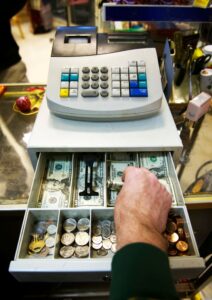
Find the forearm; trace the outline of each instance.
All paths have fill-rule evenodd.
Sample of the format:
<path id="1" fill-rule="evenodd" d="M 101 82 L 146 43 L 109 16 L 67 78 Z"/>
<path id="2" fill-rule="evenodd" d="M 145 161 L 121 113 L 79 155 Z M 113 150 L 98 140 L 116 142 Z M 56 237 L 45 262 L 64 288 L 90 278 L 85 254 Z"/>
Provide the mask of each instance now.
<path id="1" fill-rule="evenodd" d="M 151 245 L 143 243 L 135 243 L 126 246 L 117 252 L 113 259 L 112 264 L 111 300 L 127 300 L 133 297 L 142 298 L 168 299 L 170 300 L 179 299 L 176 292 L 172 279 L 169 267 L 168 257 L 167 257 L 166 253 Z"/>

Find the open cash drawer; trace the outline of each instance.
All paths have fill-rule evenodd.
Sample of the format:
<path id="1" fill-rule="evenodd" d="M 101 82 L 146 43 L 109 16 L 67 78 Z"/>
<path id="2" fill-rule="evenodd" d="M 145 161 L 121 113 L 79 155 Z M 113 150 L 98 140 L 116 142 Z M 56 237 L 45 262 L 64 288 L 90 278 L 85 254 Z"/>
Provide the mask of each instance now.
<path id="1" fill-rule="evenodd" d="M 71 153 L 67 152 L 63 153 L 41 153 L 38 160 L 27 208 L 25 214 L 14 260 L 10 264 L 10 271 L 18 281 L 103 281 L 110 276 L 111 260 L 116 250 L 116 240 L 113 216 L 115 200 L 121 186 L 121 178 L 123 171 L 128 165 L 137 166 L 143 166 L 151 170 L 167 188 L 172 193 L 173 199 L 172 207 L 167 224 L 165 235 L 169 242 L 169 253 L 171 269 L 175 280 L 182 278 L 194 278 L 204 269 L 204 260 L 200 257 L 189 218 L 175 170 L 171 154 L 167 152 L 149 152 Z"/>

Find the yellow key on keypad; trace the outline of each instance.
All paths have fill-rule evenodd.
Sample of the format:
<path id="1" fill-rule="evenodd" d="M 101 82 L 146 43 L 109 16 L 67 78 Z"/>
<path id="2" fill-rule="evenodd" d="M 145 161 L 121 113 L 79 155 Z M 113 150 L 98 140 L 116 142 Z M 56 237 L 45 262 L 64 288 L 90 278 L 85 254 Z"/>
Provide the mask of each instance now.
<path id="1" fill-rule="evenodd" d="M 60 97 L 68 97 L 69 95 L 69 89 L 60 89 Z"/>

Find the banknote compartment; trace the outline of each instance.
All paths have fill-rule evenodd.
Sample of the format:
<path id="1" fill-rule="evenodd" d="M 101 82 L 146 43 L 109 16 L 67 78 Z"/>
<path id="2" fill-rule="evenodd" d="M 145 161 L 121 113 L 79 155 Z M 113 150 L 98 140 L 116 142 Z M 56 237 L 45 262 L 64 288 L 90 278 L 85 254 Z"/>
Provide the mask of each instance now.
<path id="1" fill-rule="evenodd" d="M 29 196 L 28 207 L 31 208 L 44 208 L 55 209 L 60 208 L 69 207 L 72 197 L 73 181 L 74 159 L 74 155 L 71 153 L 41 153 L 39 157 L 38 163 L 36 169 L 31 191 Z M 50 164 L 59 169 L 55 175 L 48 171 L 50 167 Z"/>
<path id="2" fill-rule="evenodd" d="M 73 186 L 73 196 L 71 206 L 74 207 L 106 207 L 106 157 L 105 153 L 76 153 L 75 156 L 75 160 L 74 164 L 75 166 Z"/>
<path id="3" fill-rule="evenodd" d="M 47 210 L 33 209 L 29 209 L 26 213 L 24 220 L 23 229 L 19 238 L 19 242 L 17 255 L 17 259 L 53 259 L 54 255 L 56 240 L 56 236 L 58 220 L 59 212 L 58 210 Z M 40 247 L 43 247 L 43 251 L 46 246 L 46 240 L 51 237 L 52 242 L 54 238 L 54 245 L 51 250 L 48 254 L 44 256 L 45 252 L 35 252 L 33 253 L 30 249 L 30 243 L 38 241 L 38 244 L 32 244 L 34 250 Z M 52 224 L 56 225 L 55 233 L 50 235 L 47 231 L 48 226 Z M 40 239 L 42 242 L 39 244 Z M 45 246 L 43 242 L 45 240 Z M 28 253 L 31 252 L 31 254 Z M 46 227 L 46 232 L 45 230 Z"/>
<path id="4" fill-rule="evenodd" d="M 141 152 L 139 153 L 139 157 L 140 167 L 144 167 L 150 170 L 159 180 L 167 189 L 172 195 L 172 206 L 174 207 L 180 205 L 184 205 L 183 195 L 180 186 L 175 169 L 171 154 L 170 152 L 164 152 L 160 151 L 162 152 Z"/>
<path id="5" fill-rule="evenodd" d="M 87 209 L 69 208 L 71 209 L 64 209 L 60 210 L 58 225 L 57 238 L 55 254 L 55 259 L 67 259 L 65 260 L 82 259 L 89 258 L 90 256 L 90 241 L 91 221 L 90 211 L 91 210 Z M 89 219 L 90 224 L 89 225 L 89 229 L 82 231 L 87 233 L 89 237 L 89 241 L 85 245 L 89 247 L 88 257 L 80 257 L 80 258 L 74 253 L 71 257 L 67 258 L 62 257 L 60 254 L 60 249 L 64 246 L 66 245 L 62 244 L 61 239 L 64 233 L 69 233 L 67 232 L 73 233 L 76 238 L 76 233 L 80 231 L 77 226 L 78 221 L 83 218 Z M 66 231 L 64 228 L 64 222 L 70 218 L 75 220 L 76 222 L 76 228 L 71 231 Z M 69 245 L 75 248 L 77 247 L 76 239 Z"/>
<path id="6" fill-rule="evenodd" d="M 107 153 L 106 156 L 106 169 L 107 173 L 106 175 L 107 181 L 106 179 L 107 200 L 107 206 L 110 207 L 114 207 L 116 198 L 121 188 L 122 184 L 122 177 L 124 170 L 127 166 L 134 166 L 138 167 L 139 165 L 138 153 L 134 152 L 114 152 L 112 153 Z"/>
<path id="7" fill-rule="evenodd" d="M 106 209 L 92 209 L 91 214 L 91 220 L 92 218 L 91 227 L 91 258 L 96 258 L 100 259 L 111 258 L 114 254 L 115 253 L 110 250 L 112 249 L 104 249 L 103 244 L 102 247 L 99 249 L 94 249 L 92 246 L 92 239 L 94 235 L 98 236 L 102 236 L 102 241 L 109 239 L 109 236 L 107 238 L 103 233 L 101 228 L 101 234 L 95 234 L 94 231 L 95 231 L 94 227 L 97 225 L 100 226 L 98 225 L 102 226 L 102 222 L 107 221 L 114 223 L 114 209 L 112 208 L 108 208 Z M 110 235 L 115 235 L 114 229 L 114 226 L 113 225 L 111 230 L 111 226 L 110 224 L 111 233 Z M 103 252 L 100 251 L 104 250 L 103 251 Z M 102 254 L 97 254 L 100 253 Z M 106 253 L 107 251 L 107 255 Z"/>

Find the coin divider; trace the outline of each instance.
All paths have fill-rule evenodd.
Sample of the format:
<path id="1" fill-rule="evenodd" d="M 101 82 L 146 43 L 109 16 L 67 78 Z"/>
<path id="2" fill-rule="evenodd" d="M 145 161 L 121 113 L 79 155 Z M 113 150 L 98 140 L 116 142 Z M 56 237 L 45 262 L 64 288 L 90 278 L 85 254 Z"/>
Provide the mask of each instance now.
<path id="1" fill-rule="evenodd" d="M 124 161 L 128 160 L 128 158 L 124 159 L 123 155 L 133 155 L 133 159 L 135 162 L 135 164 L 138 168 L 139 166 L 139 156 L 137 152 L 112 152 L 110 153 L 106 153 L 106 182 L 105 186 L 106 192 L 106 199 L 107 207 L 111 208 L 112 206 L 109 205 L 110 197 L 110 188 L 107 187 L 107 180 L 111 180 L 110 173 L 111 161 L 123 162 Z M 121 159 L 117 156 L 120 156 L 121 154 Z"/>
<path id="2" fill-rule="evenodd" d="M 36 209 L 30 209 L 26 211 L 26 216 L 24 219 L 23 225 L 23 229 L 20 234 L 19 241 L 19 246 L 17 249 L 17 259 L 47 259 L 53 259 L 54 255 L 50 255 L 46 257 L 39 257 L 41 256 L 36 257 L 32 257 L 27 253 L 28 251 L 28 247 L 31 241 L 32 237 L 32 235 L 31 237 L 33 227 L 37 222 L 42 221 L 53 221 L 56 226 L 57 226 L 58 222 L 59 211 L 57 210 L 50 210 L 44 209 L 46 210 Z M 55 246 L 53 247 L 56 247 L 56 233 L 55 236 Z"/>
<path id="3" fill-rule="evenodd" d="M 80 155 L 82 155 L 82 153 L 75 153 L 74 157 L 74 161 L 73 166 L 74 166 L 73 173 L 73 189 L 72 196 L 71 207 L 77 208 L 82 208 L 101 207 L 107 207 L 106 196 L 106 153 L 103 152 L 99 153 L 98 151 L 97 155 L 101 154 L 102 156 L 104 166 L 103 167 L 103 187 L 104 191 L 103 200 L 103 205 L 101 206 L 90 205 L 86 206 L 77 206 L 77 192 L 79 192 L 78 190 L 77 183 L 79 168 L 80 159 Z M 84 152 L 87 153 L 89 152 Z"/>
<path id="4" fill-rule="evenodd" d="M 82 259 L 86 259 L 90 258 L 90 253 L 91 229 L 91 214 L 90 209 L 74 208 L 70 208 L 68 209 L 61 209 L 60 211 L 58 225 L 57 236 L 56 240 L 55 253 L 54 258 L 57 259 L 63 259 L 67 260 L 74 259 L 80 260 Z M 72 257 L 68 258 L 64 258 L 60 256 L 59 252 L 61 247 L 64 246 L 60 241 L 63 233 L 65 233 L 65 231 L 63 228 L 63 222 L 69 218 L 73 218 L 77 221 L 81 218 L 88 218 L 90 221 L 90 226 L 88 231 L 86 231 L 89 235 L 89 240 L 88 244 L 89 248 L 89 253 L 88 257 L 83 258 L 79 258 L 74 255 Z M 73 231 L 73 232 L 75 235 L 78 230 L 77 228 Z M 75 242 L 70 246 L 76 245 Z"/>
<path id="5" fill-rule="evenodd" d="M 91 212 L 91 220 L 92 220 L 91 224 L 91 228 L 90 233 L 91 231 L 91 237 L 90 241 L 92 244 L 92 227 L 97 221 L 101 221 L 106 220 L 114 221 L 114 208 L 107 208 L 103 209 L 100 208 L 96 209 L 92 209 Z M 105 256 L 101 256 L 97 255 L 97 250 L 96 250 L 91 247 L 90 246 L 91 258 L 100 259 L 105 259 L 112 258 L 114 254 L 111 250 L 108 250 L 108 254 Z"/>
<path id="6" fill-rule="evenodd" d="M 71 202 L 73 191 L 73 182 L 74 162 L 74 154 L 72 153 L 68 153 L 55 152 L 51 153 L 40 153 L 34 176 L 33 181 L 31 188 L 27 207 L 30 208 L 47 209 L 49 208 L 43 208 L 38 206 L 39 198 L 41 194 L 42 190 L 42 185 L 45 178 L 47 166 L 47 163 L 48 159 L 51 159 L 51 156 L 55 156 L 59 154 L 62 155 L 70 155 L 71 160 L 72 164 L 72 171 L 70 184 L 69 189 L 69 194 L 68 207 L 69 207 Z"/>

